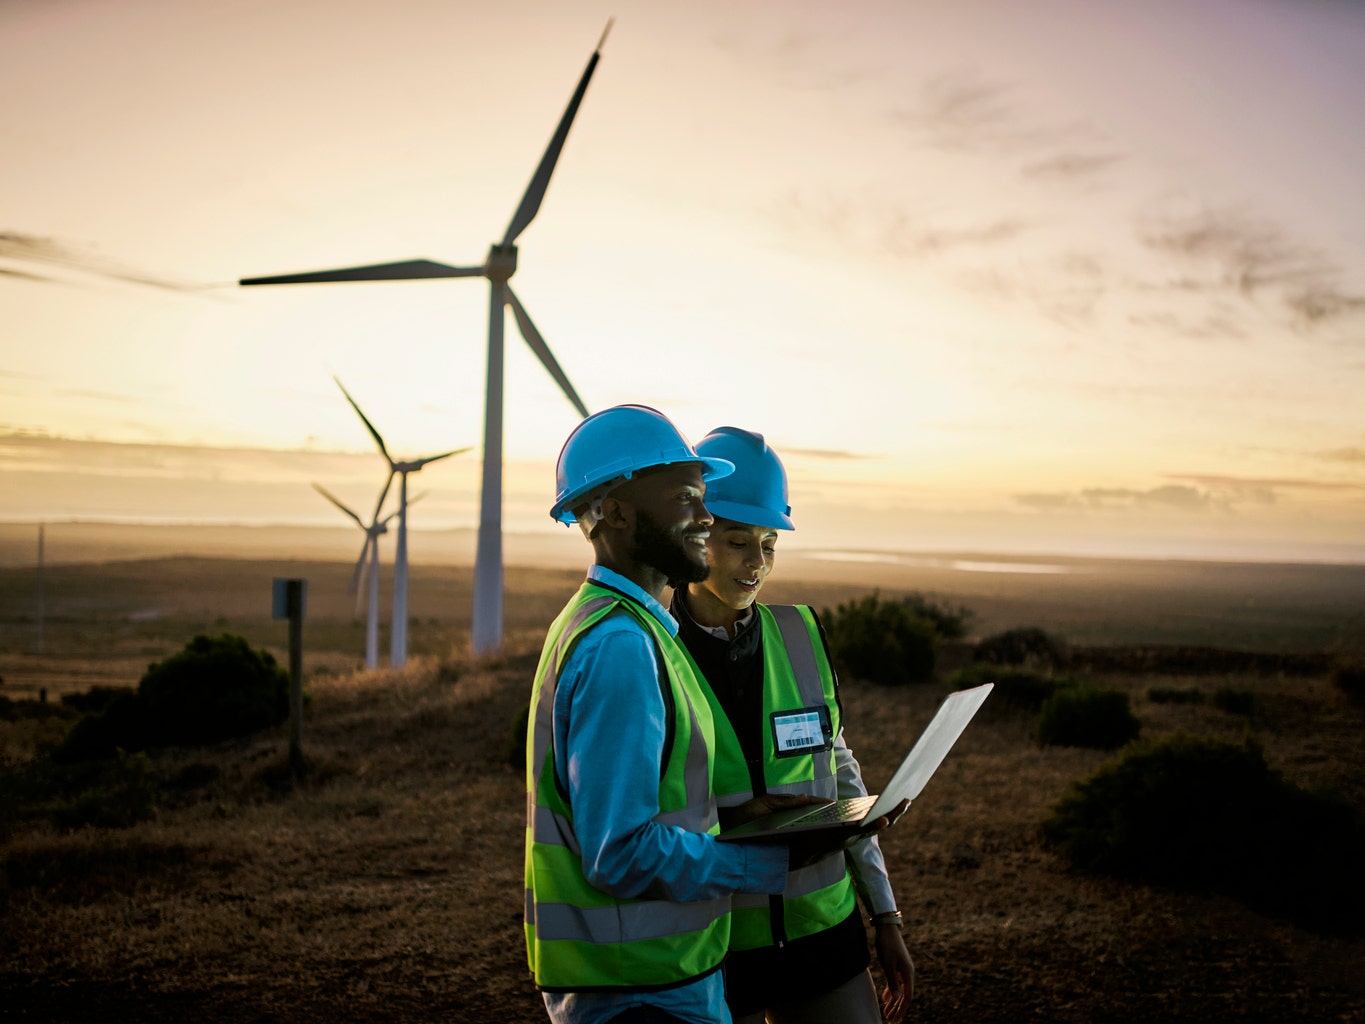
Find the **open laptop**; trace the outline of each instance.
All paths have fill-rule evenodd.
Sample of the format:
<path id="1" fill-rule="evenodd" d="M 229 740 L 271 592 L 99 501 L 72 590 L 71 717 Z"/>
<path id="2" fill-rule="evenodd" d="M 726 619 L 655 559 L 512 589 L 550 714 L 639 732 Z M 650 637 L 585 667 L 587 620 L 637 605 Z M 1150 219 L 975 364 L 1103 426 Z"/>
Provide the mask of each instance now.
<path id="1" fill-rule="evenodd" d="M 844 799 L 824 804 L 778 810 L 723 832 L 717 838 L 723 841 L 779 840 L 795 832 L 826 828 L 850 829 L 891 813 L 901 801 L 916 799 L 994 687 L 988 683 L 949 695 L 902 762 L 881 794 Z"/>

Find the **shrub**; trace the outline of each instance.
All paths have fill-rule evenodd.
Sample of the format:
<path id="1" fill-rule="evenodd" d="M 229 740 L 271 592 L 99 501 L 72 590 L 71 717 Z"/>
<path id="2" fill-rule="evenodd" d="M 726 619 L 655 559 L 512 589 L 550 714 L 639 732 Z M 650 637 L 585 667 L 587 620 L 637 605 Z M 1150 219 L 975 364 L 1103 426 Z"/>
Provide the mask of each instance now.
<path id="1" fill-rule="evenodd" d="M 1071 686 L 1060 689 L 1044 701 L 1040 709 L 1037 729 L 1039 741 L 1045 745 L 1082 747 L 1105 750 L 1114 750 L 1137 738 L 1141 724 L 1131 711 L 1127 694 L 1117 690 L 1104 690 L 1083 686 Z"/>
<path id="2" fill-rule="evenodd" d="M 1067 663 L 1067 651 L 1063 641 L 1036 627 L 1018 627 L 987 637 L 978 642 L 974 654 L 974 661 L 1046 669 L 1063 668 Z"/>
<path id="3" fill-rule="evenodd" d="M 832 657 L 837 667 L 849 676 L 886 685 L 901 685 L 928 681 L 932 676 L 935 663 L 935 629 L 933 624 L 915 615 L 906 604 L 898 601 L 885 601 L 875 592 L 860 599 L 841 604 L 836 611 L 823 610 L 821 617 L 825 625 Z"/>
<path id="4" fill-rule="evenodd" d="M 528 701 L 514 717 L 504 735 L 503 756 L 506 763 L 511 767 L 521 772 L 526 770 L 526 752 L 530 705 Z"/>
<path id="5" fill-rule="evenodd" d="M 1202 703 L 1204 699 L 1204 694 L 1199 688 L 1167 688 L 1155 687 L 1148 690 L 1148 699 L 1153 703 L 1190 704 Z"/>
<path id="6" fill-rule="evenodd" d="M 1227 713 L 1248 716 L 1253 713 L 1255 701 L 1254 696 L 1250 691 L 1232 689 L 1226 686 L 1215 691 L 1212 698 L 1214 706 Z"/>
<path id="7" fill-rule="evenodd" d="M 156 788 L 150 774 L 150 759 L 142 752 L 129 754 L 120 749 L 116 753 L 116 762 L 112 775 L 103 785 L 81 791 L 68 801 L 57 803 L 50 812 L 51 819 L 58 828 L 75 829 L 88 825 L 107 828 L 124 828 L 149 819 L 154 815 Z"/>
<path id="8" fill-rule="evenodd" d="M 200 745 L 247 734 L 286 721 L 289 713 L 289 677 L 268 651 L 252 649 L 243 637 L 225 633 L 217 637 L 195 636 L 181 652 L 150 666 L 139 683 L 138 694 L 146 714 L 152 741 L 159 745 Z"/>
<path id="9" fill-rule="evenodd" d="M 89 760 L 106 760 L 114 758 L 119 750 L 142 750 L 151 744 L 151 737 L 143 703 L 136 691 L 125 689 L 99 712 L 86 715 L 77 722 L 53 754 L 55 760 L 66 763 Z"/>
<path id="10" fill-rule="evenodd" d="M 1012 708 L 1029 712 L 1037 712 L 1046 700 L 1061 689 L 1077 685 L 1075 681 L 1066 677 L 1055 677 L 1024 669 L 983 664 L 978 664 L 957 671 L 949 679 L 949 686 L 956 691 L 988 683 L 996 684 L 989 700 L 991 706 Z"/>
<path id="11" fill-rule="evenodd" d="M 1339 665 L 1335 668 L 1332 674 L 1332 682 L 1334 686 L 1352 700 L 1358 703 L 1365 703 L 1365 663 L 1357 662 Z"/>
<path id="12" fill-rule="evenodd" d="M 82 713 L 87 713 L 103 711 L 111 704 L 125 695 L 133 692 L 130 688 L 113 686 L 95 686 L 84 692 L 64 694 L 60 699 L 61 704 Z"/>
<path id="13" fill-rule="evenodd" d="M 900 603 L 915 617 L 930 623 L 938 637 L 947 640 L 959 640 L 965 635 L 967 623 L 974 614 L 965 607 L 938 603 L 925 595 L 914 593 L 901 598 Z"/>
<path id="14" fill-rule="evenodd" d="M 1336 795 L 1301 791 L 1270 769 L 1258 747 L 1178 734 L 1157 741 L 1138 742 L 1074 786 L 1059 800 L 1043 825 L 1045 839 L 1079 869 L 1121 878 L 1226 894 L 1267 912 L 1330 931 L 1361 931 L 1365 912 L 1365 886 L 1358 866 L 1365 861 L 1365 814 Z"/>
<path id="15" fill-rule="evenodd" d="M 224 633 L 218 637 L 196 636 L 179 653 L 148 667 L 136 690 L 113 694 L 103 710 L 79 721 L 53 756 L 63 762 L 113 758 L 118 750 L 137 751 L 151 747 L 203 745 L 255 732 L 288 719 L 289 678 L 269 652 L 251 649 L 244 637 Z"/>

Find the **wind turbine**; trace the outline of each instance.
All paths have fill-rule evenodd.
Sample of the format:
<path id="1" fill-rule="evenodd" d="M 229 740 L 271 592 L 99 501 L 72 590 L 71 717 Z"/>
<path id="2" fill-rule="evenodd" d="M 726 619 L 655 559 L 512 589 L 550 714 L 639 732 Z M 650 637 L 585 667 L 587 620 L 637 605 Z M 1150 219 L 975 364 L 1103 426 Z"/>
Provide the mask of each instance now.
<path id="1" fill-rule="evenodd" d="M 312 484 L 315 489 L 355 522 L 367 534 L 347 592 L 357 594 L 357 611 L 361 600 L 359 581 L 366 568 L 366 561 L 368 556 L 368 607 L 366 631 L 366 669 L 377 668 L 378 658 L 379 589 L 379 537 L 387 532 L 389 522 L 397 515 L 397 510 L 381 520 L 379 516 L 392 480 L 393 472 L 389 473 L 368 527 L 357 514 L 319 484 Z"/>
<path id="2" fill-rule="evenodd" d="M 407 478 L 410 473 L 417 472 L 430 463 L 471 450 L 467 447 L 413 460 L 395 461 L 389 453 L 382 437 L 338 379 L 334 378 L 338 386 L 373 438 L 390 469 L 380 501 L 381 505 L 395 474 L 400 477 L 399 493 L 397 541 L 395 560 L 391 636 L 391 667 L 402 668 L 407 662 L 407 590 L 408 574 L 406 517 L 408 504 L 407 489 Z M 377 563 L 371 582 L 371 588 L 376 587 Z"/>
<path id="3" fill-rule="evenodd" d="M 504 357 L 504 307 L 510 305 L 521 335 L 582 417 L 589 412 L 508 283 L 517 267 L 516 239 L 537 214 L 553 171 L 612 24 L 610 19 L 500 243 L 493 243 L 482 265 L 457 267 L 424 259 L 324 271 L 240 279 L 241 286 L 305 283 L 412 280 L 434 278 L 485 277 L 490 284 L 488 343 L 480 517 L 475 563 L 472 645 L 475 654 L 496 651 L 501 648 L 503 633 L 502 492 Z"/>

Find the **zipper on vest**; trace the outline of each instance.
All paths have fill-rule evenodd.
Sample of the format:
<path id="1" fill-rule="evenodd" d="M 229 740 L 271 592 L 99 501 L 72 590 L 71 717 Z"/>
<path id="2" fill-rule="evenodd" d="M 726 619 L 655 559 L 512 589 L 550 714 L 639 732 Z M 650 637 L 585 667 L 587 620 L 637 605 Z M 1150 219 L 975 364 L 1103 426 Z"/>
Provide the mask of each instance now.
<path id="1" fill-rule="evenodd" d="M 769 896 L 770 904 L 770 923 L 775 946 L 780 949 L 786 945 L 784 896 L 780 894 L 774 894 Z"/>

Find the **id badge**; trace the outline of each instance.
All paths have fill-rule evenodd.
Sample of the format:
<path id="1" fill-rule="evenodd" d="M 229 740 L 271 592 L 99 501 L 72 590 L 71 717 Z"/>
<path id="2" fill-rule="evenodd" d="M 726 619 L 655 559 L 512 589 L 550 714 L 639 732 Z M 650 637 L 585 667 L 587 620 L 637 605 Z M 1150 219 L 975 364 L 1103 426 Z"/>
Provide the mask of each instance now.
<path id="1" fill-rule="evenodd" d="M 832 728 L 827 705 L 823 704 L 815 707 L 775 712 L 770 717 L 773 739 L 773 748 L 777 757 L 793 757 L 828 750 L 832 745 Z"/>

